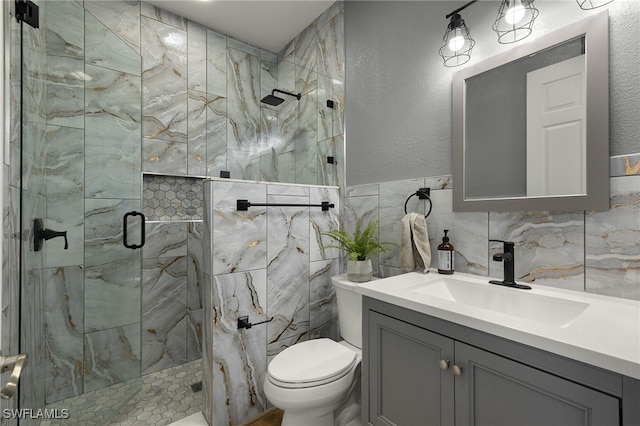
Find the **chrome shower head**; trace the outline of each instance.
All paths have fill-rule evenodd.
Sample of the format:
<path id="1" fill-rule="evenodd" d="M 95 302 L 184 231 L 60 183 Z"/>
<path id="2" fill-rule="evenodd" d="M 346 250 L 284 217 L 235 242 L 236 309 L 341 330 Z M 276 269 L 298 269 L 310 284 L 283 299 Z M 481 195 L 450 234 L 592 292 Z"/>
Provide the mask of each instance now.
<path id="1" fill-rule="evenodd" d="M 284 94 L 295 97 L 299 100 L 301 99 L 301 93 L 295 94 L 277 89 L 274 89 L 271 94 L 266 96 L 261 99 L 261 102 L 273 106 L 277 106 L 284 102 L 284 99 L 274 95 L 275 92 L 283 93 Z"/>

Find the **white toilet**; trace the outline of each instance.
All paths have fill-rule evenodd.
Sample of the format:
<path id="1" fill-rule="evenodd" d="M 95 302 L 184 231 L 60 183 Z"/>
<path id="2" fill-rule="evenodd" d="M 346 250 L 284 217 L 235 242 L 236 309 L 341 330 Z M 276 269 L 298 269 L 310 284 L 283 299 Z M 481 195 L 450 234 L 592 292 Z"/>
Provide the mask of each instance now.
<path id="1" fill-rule="evenodd" d="M 340 333 L 344 340 L 338 343 L 330 339 L 322 338 L 298 343 L 282 351 L 269 364 L 264 385 L 264 392 L 271 403 L 284 411 L 282 426 L 334 426 L 334 411 L 346 396 L 353 381 L 358 378 L 353 375 L 361 361 L 362 331 L 362 296 L 355 292 L 356 283 L 348 281 L 345 273 L 331 278 L 335 289 L 337 298 Z"/>

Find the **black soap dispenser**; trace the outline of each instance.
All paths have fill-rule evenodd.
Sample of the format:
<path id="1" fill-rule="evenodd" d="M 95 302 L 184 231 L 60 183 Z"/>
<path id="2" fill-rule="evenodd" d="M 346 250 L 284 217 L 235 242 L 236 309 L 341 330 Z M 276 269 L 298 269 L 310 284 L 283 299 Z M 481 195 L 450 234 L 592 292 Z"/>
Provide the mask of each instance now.
<path id="1" fill-rule="evenodd" d="M 455 255 L 454 246 L 449 242 L 449 238 L 447 234 L 450 230 L 444 230 L 444 236 L 441 244 L 437 247 L 438 255 L 438 272 L 441 274 L 453 274 L 454 270 L 454 263 Z"/>

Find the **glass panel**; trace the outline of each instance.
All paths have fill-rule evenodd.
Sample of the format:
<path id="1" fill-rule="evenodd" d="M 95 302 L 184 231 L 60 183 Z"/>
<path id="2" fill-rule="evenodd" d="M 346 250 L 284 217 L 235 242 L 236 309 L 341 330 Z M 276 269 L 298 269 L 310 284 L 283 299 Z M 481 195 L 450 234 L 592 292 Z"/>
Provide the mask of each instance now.
<path id="1" fill-rule="evenodd" d="M 21 352 L 29 353 L 29 362 L 21 380 L 19 405 L 25 409 L 57 409 L 53 415 L 69 417 L 65 424 L 107 424 L 139 391 L 141 384 L 141 250 L 126 249 L 123 244 L 123 214 L 141 210 L 140 54 L 123 51 L 114 34 L 75 1 L 39 2 L 40 29 L 22 24 L 21 121 L 21 291 L 20 338 Z M 44 229 L 67 233 L 44 241 L 40 251 L 35 243 L 34 221 L 41 218 Z M 140 217 L 129 221 L 128 240 L 137 244 L 140 240 Z M 40 419 L 22 419 L 19 424 L 39 424 Z"/>

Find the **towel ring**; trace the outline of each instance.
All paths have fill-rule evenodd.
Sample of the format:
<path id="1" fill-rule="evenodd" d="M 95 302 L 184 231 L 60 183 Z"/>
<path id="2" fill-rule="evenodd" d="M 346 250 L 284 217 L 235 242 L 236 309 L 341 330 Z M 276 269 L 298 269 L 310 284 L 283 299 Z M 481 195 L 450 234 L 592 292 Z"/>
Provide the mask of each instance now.
<path id="1" fill-rule="evenodd" d="M 432 201 L 430 198 L 430 188 L 419 188 L 416 192 L 412 194 L 407 198 L 405 202 L 404 207 L 405 214 L 407 214 L 407 205 L 409 200 L 414 196 L 418 196 L 419 199 L 428 200 L 429 202 L 429 208 L 427 213 L 425 216 L 425 218 L 429 216 L 432 210 Z"/>

